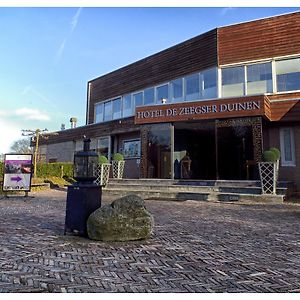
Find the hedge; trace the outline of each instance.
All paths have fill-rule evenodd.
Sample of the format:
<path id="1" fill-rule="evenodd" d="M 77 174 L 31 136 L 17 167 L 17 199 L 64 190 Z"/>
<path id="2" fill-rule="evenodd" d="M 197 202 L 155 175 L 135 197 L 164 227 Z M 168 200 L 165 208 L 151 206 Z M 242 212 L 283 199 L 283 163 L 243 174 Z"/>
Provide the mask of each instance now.
<path id="1" fill-rule="evenodd" d="M 37 177 L 48 177 L 52 176 L 57 177 L 67 177 L 72 178 L 73 176 L 73 163 L 38 163 L 37 166 Z"/>

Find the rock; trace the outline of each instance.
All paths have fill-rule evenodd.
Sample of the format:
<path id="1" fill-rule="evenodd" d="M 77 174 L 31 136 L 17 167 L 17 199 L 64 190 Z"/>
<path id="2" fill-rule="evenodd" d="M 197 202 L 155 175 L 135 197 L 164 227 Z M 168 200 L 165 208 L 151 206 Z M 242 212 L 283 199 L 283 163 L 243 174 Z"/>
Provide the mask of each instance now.
<path id="1" fill-rule="evenodd" d="M 89 238 L 94 240 L 109 241 L 124 241 L 146 239 L 151 235 L 154 225 L 154 220 L 152 215 L 146 210 L 143 199 L 136 195 L 129 195 L 113 201 L 110 205 L 106 205 L 93 212 L 89 217 L 87 221 L 87 230 Z"/>

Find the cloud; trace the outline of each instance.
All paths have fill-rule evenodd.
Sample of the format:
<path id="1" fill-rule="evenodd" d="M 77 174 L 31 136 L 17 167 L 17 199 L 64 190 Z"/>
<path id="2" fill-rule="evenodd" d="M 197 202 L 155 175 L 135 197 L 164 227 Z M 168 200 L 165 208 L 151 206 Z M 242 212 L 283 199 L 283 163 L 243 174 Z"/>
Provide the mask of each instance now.
<path id="1" fill-rule="evenodd" d="M 220 13 L 220 15 L 224 16 L 225 15 L 229 12 L 236 9 L 237 8 L 231 7 L 226 7 L 222 9 Z"/>
<path id="2" fill-rule="evenodd" d="M 1 137 L 0 142 L 0 154 L 8 153 L 13 142 L 22 138 L 21 131 L 21 127 L 14 123 L 9 122 L 6 120 L 1 120 L 0 118 L 0 133 Z"/>
<path id="3" fill-rule="evenodd" d="M 49 115 L 43 112 L 38 109 L 32 109 L 24 107 L 19 109 L 11 110 L 0 110 L 0 154 L 9 153 L 12 143 L 22 138 L 22 134 L 21 130 L 30 127 L 36 128 L 40 124 L 36 122 L 43 122 L 42 124 L 47 121 L 47 122 L 51 121 Z"/>
<path id="4" fill-rule="evenodd" d="M 50 119 L 50 118 L 47 114 L 43 113 L 37 109 L 24 108 L 20 108 L 20 109 L 15 110 L 14 115 L 24 118 L 26 120 L 46 121 L 49 121 Z"/>

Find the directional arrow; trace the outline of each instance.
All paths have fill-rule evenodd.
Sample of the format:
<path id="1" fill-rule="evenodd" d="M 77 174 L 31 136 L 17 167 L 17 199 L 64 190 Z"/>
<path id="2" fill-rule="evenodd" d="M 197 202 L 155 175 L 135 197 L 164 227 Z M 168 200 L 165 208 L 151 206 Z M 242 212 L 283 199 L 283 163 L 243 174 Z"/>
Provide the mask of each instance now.
<path id="1" fill-rule="evenodd" d="M 17 181 L 18 182 L 22 180 L 23 179 L 19 176 L 15 176 L 17 177 L 11 177 L 11 181 Z"/>

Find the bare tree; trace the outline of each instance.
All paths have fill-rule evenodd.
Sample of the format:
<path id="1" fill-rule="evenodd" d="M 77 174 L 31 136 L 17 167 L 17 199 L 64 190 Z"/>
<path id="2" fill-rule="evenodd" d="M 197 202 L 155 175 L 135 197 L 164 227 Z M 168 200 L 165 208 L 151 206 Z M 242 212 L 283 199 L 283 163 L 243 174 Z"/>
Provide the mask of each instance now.
<path id="1" fill-rule="evenodd" d="M 10 148 L 10 152 L 13 153 L 27 154 L 31 153 L 32 150 L 30 144 L 30 139 L 23 138 L 15 141 Z"/>

